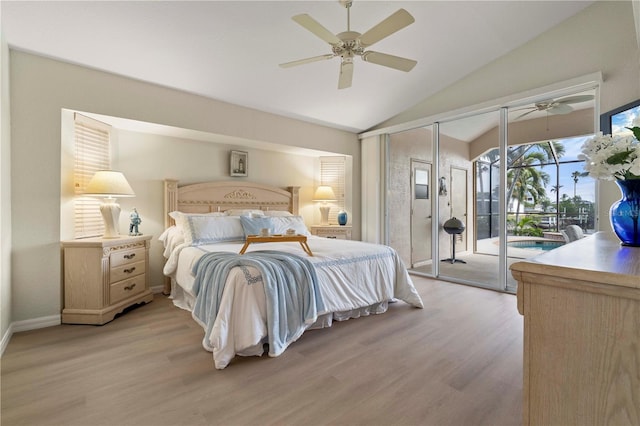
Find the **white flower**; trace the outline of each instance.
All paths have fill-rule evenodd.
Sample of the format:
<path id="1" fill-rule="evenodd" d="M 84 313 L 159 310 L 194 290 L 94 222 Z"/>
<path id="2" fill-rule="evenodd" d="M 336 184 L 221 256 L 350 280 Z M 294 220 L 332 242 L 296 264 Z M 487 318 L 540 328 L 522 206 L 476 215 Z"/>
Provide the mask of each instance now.
<path id="1" fill-rule="evenodd" d="M 601 133 L 585 142 L 582 147 L 582 153 L 577 157 L 585 162 L 585 169 L 591 177 L 604 180 L 624 179 L 640 179 L 640 143 L 637 138 L 640 133 L 640 126 L 635 125 L 637 121 L 640 121 L 640 117 L 634 120 L 634 128 L 631 128 L 633 135 L 627 135 L 623 136 L 617 135 L 603 135 Z"/>

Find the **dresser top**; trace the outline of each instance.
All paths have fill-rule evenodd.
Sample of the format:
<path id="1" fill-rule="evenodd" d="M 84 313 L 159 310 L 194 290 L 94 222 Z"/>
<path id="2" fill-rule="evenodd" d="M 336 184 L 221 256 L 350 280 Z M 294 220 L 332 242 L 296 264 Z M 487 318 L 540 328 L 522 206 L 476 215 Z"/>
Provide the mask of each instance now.
<path id="1" fill-rule="evenodd" d="M 89 238 L 85 238 L 63 241 L 61 243 L 63 247 L 109 247 L 129 244 L 133 244 L 149 240 L 153 237 L 150 235 L 130 236 L 122 235 L 116 238 L 105 238 L 99 237 Z"/>
<path id="2" fill-rule="evenodd" d="M 640 289 L 640 247 L 630 247 L 622 246 L 616 236 L 609 232 L 600 232 L 521 262 L 514 263 L 509 269 L 516 271 L 570 278 L 607 284 Z"/>

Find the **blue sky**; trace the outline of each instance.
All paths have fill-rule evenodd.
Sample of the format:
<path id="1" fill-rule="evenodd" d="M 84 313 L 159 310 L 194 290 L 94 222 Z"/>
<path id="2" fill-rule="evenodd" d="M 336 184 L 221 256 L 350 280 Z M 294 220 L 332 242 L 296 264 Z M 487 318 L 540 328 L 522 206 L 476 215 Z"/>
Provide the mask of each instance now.
<path id="1" fill-rule="evenodd" d="M 633 122 L 640 114 L 640 105 L 612 116 L 611 120 L 612 126 L 612 134 L 623 133 L 629 133 L 631 132 L 624 127 L 632 127 Z"/>

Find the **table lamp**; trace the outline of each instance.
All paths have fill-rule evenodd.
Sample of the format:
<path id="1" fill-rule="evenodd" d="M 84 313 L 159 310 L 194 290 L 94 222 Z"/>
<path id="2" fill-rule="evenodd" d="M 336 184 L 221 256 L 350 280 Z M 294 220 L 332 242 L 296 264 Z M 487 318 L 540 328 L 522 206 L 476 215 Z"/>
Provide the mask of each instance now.
<path id="1" fill-rule="evenodd" d="M 130 197 L 134 197 L 135 194 L 123 174 L 120 172 L 108 170 L 102 170 L 95 173 L 85 189 L 85 196 L 103 197 L 104 199 L 100 207 L 100 210 L 103 217 L 105 229 L 103 238 L 117 238 L 119 235 L 119 228 L 118 223 L 121 210 L 115 198 Z"/>
<path id="2" fill-rule="evenodd" d="M 327 202 L 336 201 L 336 198 L 332 188 L 329 186 L 319 186 L 316 191 L 314 197 L 314 201 L 320 202 L 322 203 L 319 208 L 321 213 L 321 225 L 328 225 L 328 219 L 330 207 Z"/>

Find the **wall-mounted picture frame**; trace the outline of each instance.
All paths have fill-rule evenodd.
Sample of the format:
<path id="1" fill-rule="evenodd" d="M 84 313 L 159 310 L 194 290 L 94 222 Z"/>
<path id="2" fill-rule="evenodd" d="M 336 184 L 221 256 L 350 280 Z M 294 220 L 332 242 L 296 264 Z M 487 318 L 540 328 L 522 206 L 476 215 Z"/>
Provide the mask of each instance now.
<path id="1" fill-rule="evenodd" d="M 230 154 L 230 176 L 235 177 L 248 177 L 248 153 L 243 151 L 237 151 L 233 150 Z"/>
<path id="2" fill-rule="evenodd" d="M 603 134 L 610 134 L 631 133 L 625 127 L 632 127 L 632 123 L 636 118 L 640 116 L 640 99 L 637 100 L 600 115 L 600 129 Z"/>

